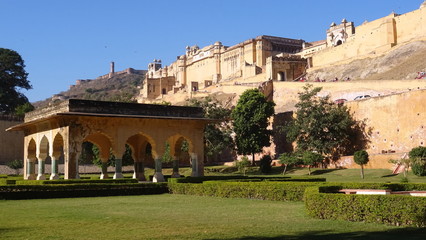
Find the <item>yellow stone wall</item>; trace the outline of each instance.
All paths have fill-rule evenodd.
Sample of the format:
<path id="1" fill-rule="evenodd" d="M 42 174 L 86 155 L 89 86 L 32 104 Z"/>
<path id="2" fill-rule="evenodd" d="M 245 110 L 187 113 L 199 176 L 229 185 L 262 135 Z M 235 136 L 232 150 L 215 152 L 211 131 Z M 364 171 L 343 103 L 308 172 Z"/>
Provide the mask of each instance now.
<path id="1" fill-rule="evenodd" d="M 426 105 L 425 103 L 426 89 L 414 90 L 403 93 L 357 101 L 348 102 L 347 105 L 354 114 L 354 117 L 359 120 L 366 119 L 367 126 L 372 129 L 371 142 L 367 151 L 371 154 L 379 154 L 387 152 L 404 153 L 409 152 L 412 148 L 420 146 L 426 146 Z"/>
<path id="2" fill-rule="evenodd" d="M 355 59 L 380 56 L 388 51 L 393 47 L 399 44 L 415 40 L 422 40 L 426 39 L 426 8 L 424 7 L 405 14 L 399 15 L 393 13 L 385 17 L 369 22 L 364 23 L 355 29 L 355 35 L 349 38 L 344 44 L 337 46 L 324 49 L 313 54 L 312 59 L 313 70 L 319 68 L 336 64 L 344 64 Z"/>
<path id="3" fill-rule="evenodd" d="M 16 121 L 2 120 L 0 118 L 0 163 L 5 163 L 14 160 L 23 160 L 24 155 L 23 154 L 23 140 L 24 134 L 21 132 L 6 132 L 5 130 L 10 127 L 19 124 L 23 122 Z"/>

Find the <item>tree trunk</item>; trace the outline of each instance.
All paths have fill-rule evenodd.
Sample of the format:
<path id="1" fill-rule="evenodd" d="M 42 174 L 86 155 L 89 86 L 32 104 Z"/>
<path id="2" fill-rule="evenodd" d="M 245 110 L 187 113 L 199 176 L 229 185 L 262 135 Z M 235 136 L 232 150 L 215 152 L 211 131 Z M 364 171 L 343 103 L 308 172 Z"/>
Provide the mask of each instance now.
<path id="1" fill-rule="evenodd" d="M 307 175 L 311 175 L 311 167 L 312 166 L 308 165 L 308 170 L 309 174 Z"/>
<path id="2" fill-rule="evenodd" d="M 255 153 L 252 153 L 252 166 L 255 166 Z"/>
<path id="3" fill-rule="evenodd" d="M 361 178 L 364 179 L 364 172 L 363 165 L 361 165 Z"/>
<path id="4" fill-rule="evenodd" d="M 282 175 L 285 175 L 287 167 L 287 164 L 284 164 L 285 167 L 284 168 Z"/>

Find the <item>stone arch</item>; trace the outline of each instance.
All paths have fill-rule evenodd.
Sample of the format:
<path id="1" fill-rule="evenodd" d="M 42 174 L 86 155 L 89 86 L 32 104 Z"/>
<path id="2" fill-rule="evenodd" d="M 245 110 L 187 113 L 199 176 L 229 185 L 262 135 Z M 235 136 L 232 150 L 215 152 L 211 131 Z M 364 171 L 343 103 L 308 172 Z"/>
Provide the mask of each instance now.
<path id="1" fill-rule="evenodd" d="M 112 148 L 111 138 L 106 135 L 105 134 L 100 132 L 96 132 L 87 136 L 83 139 L 82 143 L 87 141 L 88 142 L 95 144 L 99 149 L 100 157 L 102 160 L 102 161 L 106 160 L 107 161 L 109 157 L 111 146 Z"/>
<path id="2" fill-rule="evenodd" d="M 37 151 L 37 158 L 45 160 L 48 155 L 49 157 L 49 141 L 47 137 L 43 135 L 43 136 L 40 141 L 39 144 Z"/>
<path id="3" fill-rule="evenodd" d="M 143 162 L 145 165 L 150 166 L 154 166 L 154 159 L 159 156 L 156 150 L 156 144 L 153 138 L 150 136 L 146 134 L 142 133 L 138 133 L 128 138 L 129 139 L 125 142 L 129 145 L 132 150 L 132 156 L 135 162 Z M 150 152 L 146 152 L 149 148 Z M 146 154 L 150 154 L 150 156 L 148 155 Z"/>
<path id="4" fill-rule="evenodd" d="M 36 159 L 37 154 L 36 153 L 36 149 L 37 149 L 35 140 L 32 137 L 28 144 L 27 149 L 27 158 L 32 161 L 35 161 Z"/>
<path id="5" fill-rule="evenodd" d="M 38 144 L 36 158 L 37 156 L 38 164 L 38 171 L 37 180 L 44 180 L 46 179 L 44 173 L 45 175 L 45 165 L 46 161 L 50 155 L 49 156 L 50 146 L 49 141 L 47 137 L 44 134 L 43 136 Z"/>
<path id="6" fill-rule="evenodd" d="M 59 158 L 62 154 L 63 156 L 64 140 L 63 136 L 59 133 L 57 133 L 54 138 L 53 140 L 52 147 L 52 153 L 49 155 L 55 156 L 53 157 Z"/>
<path id="7" fill-rule="evenodd" d="M 35 180 L 36 179 L 35 172 L 35 163 L 37 160 L 37 146 L 36 141 L 32 138 L 31 138 L 26 149 L 27 153 L 26 166 L 26 174 L 25 179 L 31 180 Z"/>
<path id="8" fill-rule="evenodd" d="M 64 140 L 63 136 L 59 133 L 57 133 L 54 138 L 52 144 L 49 155 L 50 155 L 51 159 L 51 173 L 50 180 L 57 179 L 59 179 L 58 165 L 61 160 L 63 163 L 64 151 Z"/>
<path id="9" fill-rule="evenodd" d="M 282 71 L 280 71 L 277 73 L 277 77 L 278 81 L 286 81 L 286 73 Z"/>
<path id="10" fill-rule="evenodd" d="M 168 138 L 167 141 L 170 145 L 170 154 L 173 156 L 177 155 L 176 154 L 176 143 L 177 145 L 178 141 L 182 141 L 182 138 L 186 140 L 187 141 L 189 145 L 189 149 L 188 152 L 193 152 L 194 150 L 194 145 L 192 142 L 191 138 L 188 137 L 184 135 L 180 134 L 176 134 Z"/>
<path id="11" fill-rule="evenodd" d="M 172 148 L 174 149 L 174 155 L 176 159 L 178 159 L 180 165 L 190 166 L 190 154 L 188 153 L 192 152 L 192 148 L 190 151 L 189 144 L 189 140 L 186 138 L 182 136 L 180 137 L 179 137 L 175 143 Z M 186 140 L 187 144 L 188 142 L 188 147 L 187 151 L 182 151 L 182 148 Z"/>

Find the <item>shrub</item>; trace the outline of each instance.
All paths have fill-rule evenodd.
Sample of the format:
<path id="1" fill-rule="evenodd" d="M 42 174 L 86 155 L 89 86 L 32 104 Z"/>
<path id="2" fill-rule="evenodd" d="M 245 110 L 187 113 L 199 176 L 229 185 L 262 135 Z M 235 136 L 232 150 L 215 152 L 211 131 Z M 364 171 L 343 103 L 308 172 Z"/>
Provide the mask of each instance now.
<path id="1" fill-rule="evenodd" d="M 272 169 L 271 162 L 272 164 L 272 159 L 270 155 L 264 155 L 260 160 L 260 171 L 265 174 L 268 173 L 270 173 Z"/>
<path id="2" fill-rule="evenodd" d="M 175 183 L 169 182 L 169 191 L 176 194 L 185 194 L 192 195 L 209 196 L 233 198 L 243 198 L 267 200 L 282 201 L 302 201 L 304 193 L 306 187 L 311 186 L 316 186 L 325 183 L 305 182 L 238 182 L 216 181 L 208 181 L 201 184 L 179 183 Z"/>
<path id="3" fill-rule="evenodd" d="M 238 169 L 238 171 L 244 174 L 245 175 L 247 168 L 248 167 L 250 166 L 250 162 L 247 157 L 248 156 L 244 156 L 240 161 L 235 161 L 235 164 Z"/>
<path id="4" fill-rule="evenodd" d="M 15 170 L 17 175 L 18 173 L 19 175 L 19 169 L 24 167 L 23 162 L 24 161 L 16 159 L 14 160 L 13 160 L 7 163 L 7 166 L 10 168 Z"/>
<path id="5" fill-rule="evenodd" d="M 409 153 L 410 160 L 412 161 L 412 170 L 415 175 L 420 176 L 426 176 L 426 147 L 418 146 L 420 147 L 413 148 Z"/>
<path id="6" fill-rule="evenodd" d="M 319 186 L 315 187 L 310 187 L 306 189 L 304 198 L 307 211 L 311 216 L 323 219 L 330 219 L 372 222 L 389 224 L 394 225 L 403 225 L 423 227 L 426 226 L 426 198 L 400 195 L 352 195 L 332 193 L 343 187 L 340 186 Z M 398 184 L 400 188 L 404 188 L 404 184 Z M 410 188 L 409 184 L 405 184 Z"/>

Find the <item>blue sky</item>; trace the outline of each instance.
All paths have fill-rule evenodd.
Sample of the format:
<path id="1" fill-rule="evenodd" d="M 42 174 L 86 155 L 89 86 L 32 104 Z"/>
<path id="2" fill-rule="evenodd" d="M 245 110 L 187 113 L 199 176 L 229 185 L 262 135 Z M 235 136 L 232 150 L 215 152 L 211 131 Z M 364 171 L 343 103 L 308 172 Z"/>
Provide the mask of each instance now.
<path id="1" fill-rule="evenodd" d="M 371 21 L 389 14 L 393 11 L 401 14 L 417 9 L 424 0 L 358 0 L 354 1 L 320 0 L 305 0 L 301 1 L 279 0 L 264 1 L 254 0 L 178 0 L 172 1 L 160 0 L 0 0 L 0 47 L 16 50 L 23 57 L 33 90 L 23 91 L 31 102 L 45 99 L 66 89 L 78 79 L 92 79 L 109 72 L 110 61 L 115 61 L 116 71 L 131 67 L 137 69 L 146 69 L 149 62 L 154 59 L 161 59 L 167 65 L 174 61 L 178 55 L 182 55 L 187 45 L 197 45 L 201 47 L 212 44 L 217 41 L 229 46 L 260 35 L 268 35 L 315 41 L 325 39 L 325 32 L 331 22 L 339 22 L 344 18 L 358 26 L 366 20 Z"/>

